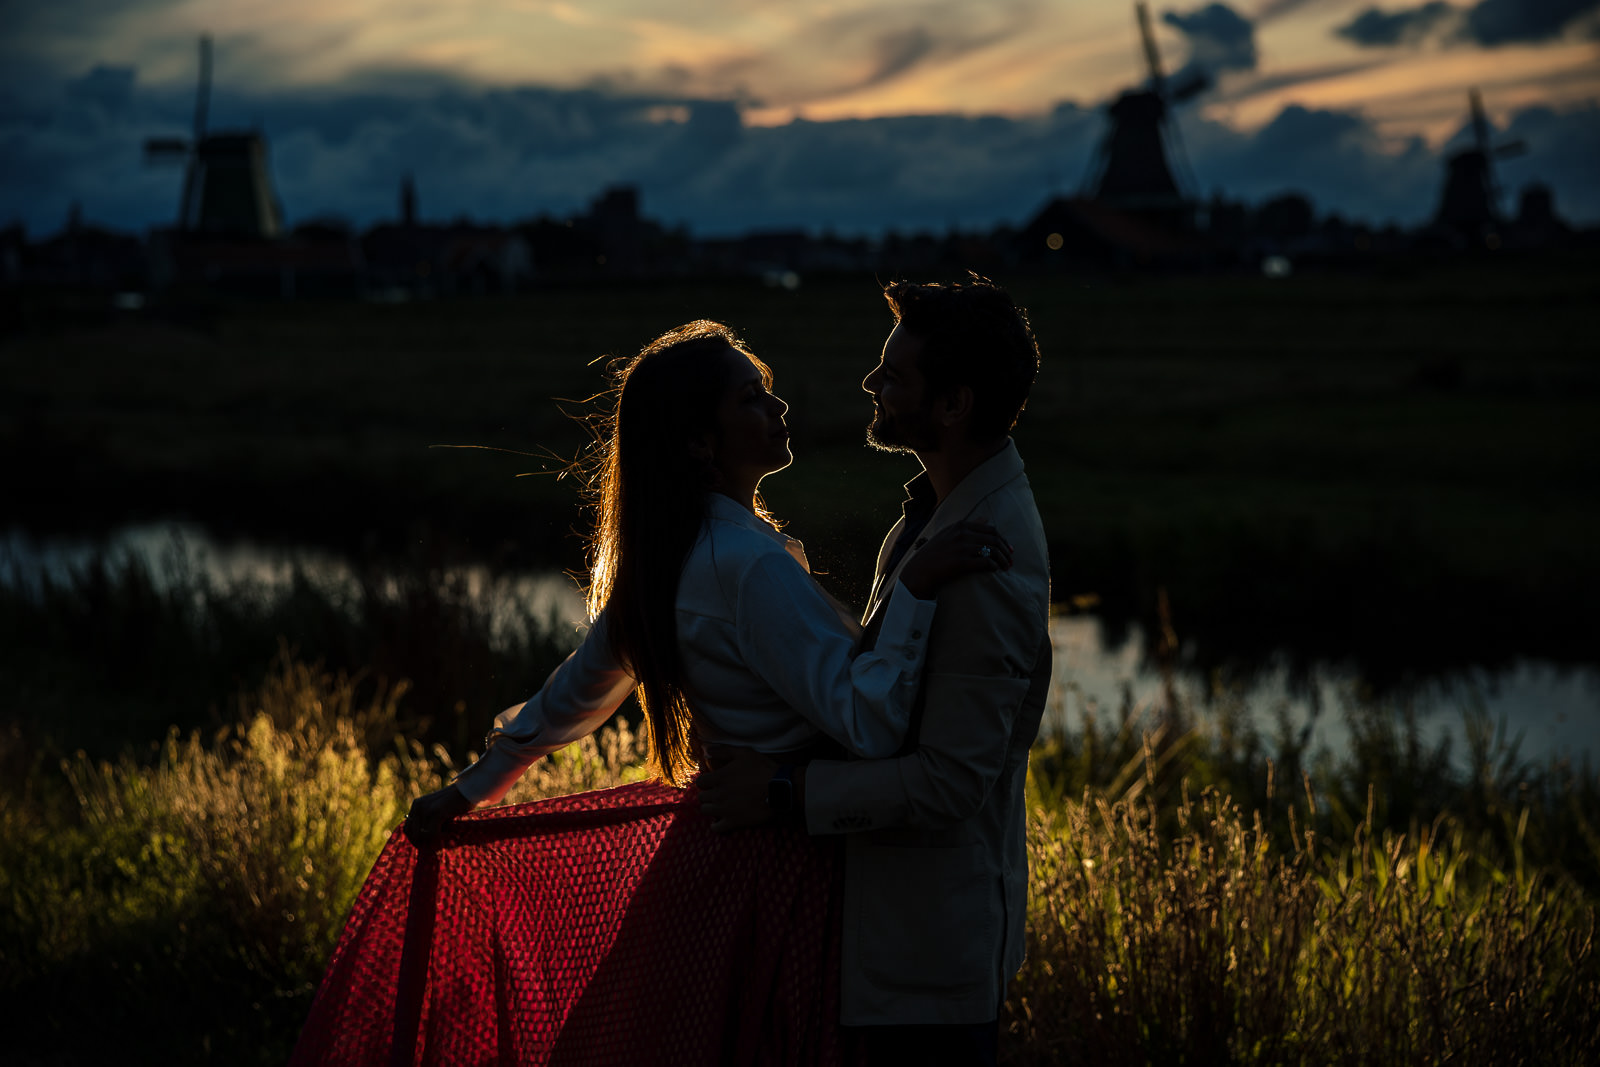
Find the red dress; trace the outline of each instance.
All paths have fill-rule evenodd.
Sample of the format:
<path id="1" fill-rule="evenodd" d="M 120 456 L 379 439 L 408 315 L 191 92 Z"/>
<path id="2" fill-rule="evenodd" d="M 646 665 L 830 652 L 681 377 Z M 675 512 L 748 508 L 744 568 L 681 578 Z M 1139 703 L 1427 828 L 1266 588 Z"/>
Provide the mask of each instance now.
<path id="1" fill-rule="evenodd" d="M 399 829 L 393 833 L 357 898 L 290 1063 L 294 1065 L 541 1064 L 834 1064 L 844 1059 L 838 1033 L 840 860 L 836 845 L 793 828 L 714 834 L 692 791 L 646 783 L 476 812 L 444 826 L 438 848 L 419 852 Z"/>

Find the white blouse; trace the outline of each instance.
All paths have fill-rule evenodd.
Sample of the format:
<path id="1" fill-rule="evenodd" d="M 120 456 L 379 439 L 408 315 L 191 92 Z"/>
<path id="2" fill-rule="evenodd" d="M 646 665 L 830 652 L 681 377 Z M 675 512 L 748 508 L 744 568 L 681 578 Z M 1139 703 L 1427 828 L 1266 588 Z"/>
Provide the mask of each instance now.
<path id="1" fill-rule="evenodd" d="M 920 677 L 935 602 L 918 600 L 897 582 L 873 650 L 855 655 L 860 629 L 812 580 L 803 547 L 727 496 L 713 492 L 706 525 L 685 562 L 675 611 L 686 691 L 702 740 L 775 752 L 793 751 L 826 734 L 865 759 L 892 756 L 903 740 Z M 603 612 L 578 648 L 551 674 L 538 694 L 497 716 L 486 755 L 457 776 L 455 784 L 475 805 L 500 799 L 531 762 L 596 730 L 634 690 L 635 679 L 611 656 Z"/>

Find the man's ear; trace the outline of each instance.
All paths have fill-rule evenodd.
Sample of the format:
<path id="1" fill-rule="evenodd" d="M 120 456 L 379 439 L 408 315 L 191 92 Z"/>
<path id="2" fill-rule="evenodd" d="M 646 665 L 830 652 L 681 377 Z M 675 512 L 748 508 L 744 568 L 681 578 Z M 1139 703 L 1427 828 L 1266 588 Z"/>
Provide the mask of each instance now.
<path id="1" fill-rule="evenodd" d="M 690 457 L 694 459 L 707 462 L 711 461 L 714 455 L 714 435 L 708 433 L 698 440 L 691 439 L 687 446 Z"/>
<path id="2" fill-rule="evenodd" d="M 941 425 L 948 428 L 957 425 L 970 416 L 975 401 L 972 387 L 960 384 L 943 396 L 937 403 L 936 417 Z"/>

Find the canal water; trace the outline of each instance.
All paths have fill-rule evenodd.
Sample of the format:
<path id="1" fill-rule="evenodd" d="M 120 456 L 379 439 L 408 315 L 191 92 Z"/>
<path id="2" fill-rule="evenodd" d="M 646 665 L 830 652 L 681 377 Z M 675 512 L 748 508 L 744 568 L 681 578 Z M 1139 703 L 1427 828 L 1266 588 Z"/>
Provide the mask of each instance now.
<path id="1" fill-rule="evenodd" d="M 1454 761 L 1464 769 L 1466 715 L 1483 717 L 1517 747 L 1520 758 L 1537 766 L 1560 759 L 1582 760 L 1600 754 L 1600 666 L 1566 667 L 1527 657 L 1502 670 L 1471 670 L 1419 684 L 1403 696 L 1389 695 L 1381 703 L 1395 713 L 1413 712 L 1423 739 L 1432 745 L 1450 736 Z M 36 540 L 15 529 L 0 535 L 0 581 L 35 587 L 44 575 L 63 578 L 94 560 L 140 559 L 158 585 L 170 587 L 201 576 L 215 589 L 250 587 L 267 592 L 288 586 L 296 575 L 327 588 L 356 588 L 359 580 L 348 559 L 313 548 L 216 541 L 202 528 L 173 522 L 126 526 L 103 538 Z M 1051 619 L 1055 671 L 1043 729 L 1077 731 L 1090 715 L 1101 723 L 1119 721 L 1123 711 L 1151 720 L 1162 705 L 1167 679 L 1152 660 L 1136 627 L 1120 645 L 1107 643 L 1102 625 L 1091 615 L 1062 615 Z M 1254 728 L 1270 740 L 1286 728 L 1308 736 L 1312 748 L 1340 752 L 1350 744 L 1349 711 L 1371 702 L 1355 669 L 1335 663 L 1317 664 L 1297 678 L 1283 665 L 1232 681 L 1219 697 L 1215 680 L 1183 668 L 1181 653 L 1171 681 L 1180 701 L 1204 722 L 1208 709 L 1234 701 Z M 583 603 L 575 582 L 557 572 L 503 574 L 477 564 L 445 570 L 440 577 L 495 605 L 495 626 L 514 627 L 530 616 L 576 627 L 583 622 Z"/>

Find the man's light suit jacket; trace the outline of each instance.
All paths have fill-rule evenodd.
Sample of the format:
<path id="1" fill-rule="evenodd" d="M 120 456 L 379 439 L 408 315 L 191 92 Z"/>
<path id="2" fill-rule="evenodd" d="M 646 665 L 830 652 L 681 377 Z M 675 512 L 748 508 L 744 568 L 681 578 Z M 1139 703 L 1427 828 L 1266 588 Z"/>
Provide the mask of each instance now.
<path id="1" fill-rule="evenodd" d="M 920 726 L 908 754 L 883 761 L 813 761 L 806 772 L 805 817 L 811 834 L 847 833 L 841 1022 L 850 1025 L 988 1022 L 996 1017 L 1008 982 L 1023 960 L 1027 885 L 1024 796 L 1028 751 L 1038 731 L 1050 677 L 1048 556 L 1042 524 L 1016 448 L 1011 443 L 967 476 L 939 506 L 893 574 L 883 573 L 902 524 L 892 529 L 881 548 L 871 616 L 881 589 L 891 589 L 905 560 L 942 527 L 968 519 L 990 521 L 1015 548 L 1010 571 L 967 575 L 943 587 L 929 637 Z"/>

